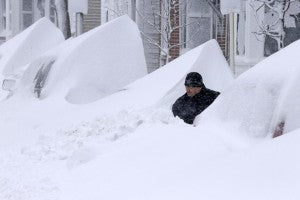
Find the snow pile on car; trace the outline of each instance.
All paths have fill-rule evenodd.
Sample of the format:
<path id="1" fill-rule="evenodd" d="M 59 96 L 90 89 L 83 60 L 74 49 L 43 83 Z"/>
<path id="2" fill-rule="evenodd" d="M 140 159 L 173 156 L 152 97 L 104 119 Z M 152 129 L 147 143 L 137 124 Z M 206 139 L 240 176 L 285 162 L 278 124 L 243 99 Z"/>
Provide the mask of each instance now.
<path id="1" fill-rule="evenodd" d="M 60 30 L 50 21 L 46 18 L 42 18 L 29 27 L 25 30 L 13 38 L 9 40 L 0 46 L 0 69 L 1 75 L 6 76 L 4 77 L 10 76 L 17 75 L 24 66 L 51 48 L 55 46 L 64 41 L 64 38 Z"/>
<path id="2" fill-rule="evenodd" d="M 142 42 L 139 31 L 135 23 L 127 16 L 123 16 L 102 26 L 94 29 L 76 38 L 70 39 L 65 42 L 61 45 L 44 54 L 30 64 L 21 82 L 20 90 L 26 90 L 27 94 L 37 93 L 37 96 L 41 98 L 50 97 L 55 97 L 68 100 L 67 102 L 75 104 L 86 104 L 97 100 L 116 92 L 121 89 L 126 85 L 147 74 L 146 64 L 144 54 Z"/>
<path id="3" fill-rule="evenodd" d="M 274 132 L 284 125 L 284 132 L 292 131 L 300 127 L 299 123 L 300 109 L 298 105 L 300 98 L 299 88 L 300 84 L 299 80 L 300 72 L 299 56 L 297 53 L 300 49 L 300 41 L 297 41 L 292 44 L 262 61 L 255 66 L 250 70 L 243 74 L 228 88 L 223 92 L 212 106 L 204 112 L 201 116 L 197 117 L 197 124 L 204 123 L 217 123 L 221 126 L 226 127 L 233 132 L 243 133 L 252 136 L 259 137 L 272 136 Z"/>
<path id="4" fill-rule="evenodd" d="M 64 37 L 60 30 L 50 21 L 46 18 L 42 18 L 22 32 L 6 42 L 0 46 L 0 84 L 6 78 L 15 79 L 19 79 L 22 75 L 27 66 L 27 64 L 48 50 L 56 46 L 64 41 Z M 1 89 L 0 90 L 0 100 L 7 96 L 7 92 Z"/>

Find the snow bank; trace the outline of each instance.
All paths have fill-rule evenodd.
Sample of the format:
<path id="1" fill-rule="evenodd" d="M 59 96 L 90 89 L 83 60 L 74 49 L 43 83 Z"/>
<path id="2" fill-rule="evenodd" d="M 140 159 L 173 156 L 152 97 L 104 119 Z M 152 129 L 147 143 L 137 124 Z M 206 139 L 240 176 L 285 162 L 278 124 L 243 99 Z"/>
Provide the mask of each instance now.
<path id="1" fill-rule="evenodd" d="M 119 90 L 123 87 L 146 74 L 146 66 L 142 42 L 139 31 L 135 23 L 127 16 L 123 16 L 76 38 L 67 41 L 58 47 L 46 53 L 30 64 L 24 75 L 21 85 L 25 85 L 25 87 L 21 87 L 21 91 L 25 89 L 32 97 L 34 90 L 32 83 L 36 82 L 38 71 L 45 75 L 43 79 L 45 79 L 40 92 L 41 98 L 50 97 L 57 97 L 63 99 L 65 98 L 68 102 L 76 104 L 83 104 L 92 102 L 100 99 Z M 46 76 L 43 70 L 47 72 Z"/>
<path id="2" fill-rule="evenodd" d="M 124 90 L 108 98 L 103 100 L 102 104 L 107 105 L 113 99 L 122 99 L 122 102 L 118 103 L 114 108 L 118 109 L 127 107 L 131 107 L 136 109 L 145 108 L 156 105 L 157 106 L 170 108 L 171 104 L 173 104 L 177 98 L 185 93 L 184 81 L 187 73 L 194 71 L 198 72 L 203 75 L 203 80 L 207 87 L 215 90 L 222 91 L 232 82 L 233 78 L 232 74 L 224 57 L 220 48 L 215 40 L 211 40 L 190 51 L 176 59 L 170 63 L 159 69 L 127 86 Z"/>
<path id="3" fill-rule="evenodd" d="M 76 45 L 84 47 L 83 39 L 69 41 L 33 62 L 23 79 L 28 87 L 33 75 L 41 68 L 46 73 L 48 64 L 56 60 L 49 72 L 50 77 L 46 82 L 47 90 L 42 91 L 42 97 L 49 97 L 42 100 L 31 98 L 12 98 L 0 103 L 0 199 L 29 200 L 59 199 L 64 200 L 107 199 L 153 199 L 157 200 L 208 199 L 212 200 L 229 199 L 256 199 L 266 200 L 299 199 L 299 150 L 300 130 L 274 140 L 263 142 L 253 148 L 249 148 L 249 137 L 238 138 L 226 133 L 225 124 L 231 120 L 246 124 L 247 119 L 267 112 L 267 117 L 263 115 L 260 119 L 279 118 L 282 113 L 288 113 L 290 118 L 297 117 L 297 111 L 294 116 L 286 105 L 299 103 L 293 92 L 297 85 L 298 73 L 297 56 L 299 41 L 264 61 L 232 83 L 232 77 L 221 51 L 215 41 L 210 41 L 175 60 L 166 66 L 130 84 L 122 90 L 95 102 L 78 106 L 61 100 L 70 90 L 69 83 L 76 83 L 80 78 L 75 79 L 74 74 L 82 72 L 80 69 L 69 67 L 72 59 L 81 62 L 73 53 L 77 51 Z M 185 76 L 190 70 L 202 73 L 206 86 L 223 92 L 213 105 L 205 111 L 199 127 L 191 126 L 174 117 L 169 109 L 149 109 L 133 111 L 123 109 L 130 107 L 137 109 L 155 105 L 162 106 L 170 105 L 184 89 L 183 83 Z M 118 110 L 118 114 L 113 114 L 112 110 Z M 268 111 L 279 114 L 272 116 Z M 66 129 L 66 125 L 73 128 Z M 294 78 L 290 79 L 292 73 Z"/>
<path id="4" fill-rule="evenodd" d="M 70 160 L 73 164 L 71 169 L 61 177 L 61 199 L 72 199 L 76 200 L 93 199 L 129 199 L 133 200 L 148 199 L 154 200 L 167 199 L 198 199 L 202 190 L 197 190 L 186 185 L 196 176 L 207 161 L 228 153 L 228 146 L 235 148 L 235 144 L 223 142 L 219 135 L 212 132 L 208 129 L 200 130 L 200 133 L 208 133 L 199 135 L 199 130 L 189 125 L 172 122 L 174 119 L 171 112 L 168 117 L 161 116 L 160 122 L 153 122 L 147 121 L 142 118 L 139 126 L 135 128 L 134 133 L 129 133 L 122 136 L 112 144 L 106 148 L 100 148 L 98 154 L 91 159 L 88 159 L 98 150 L 92 145 L 77 151 Z M 183 172 L 180 170 L 187 169 Z"/>
<path id="5" fill-rule="evenodd" d="M 246 150 L 237 152 L 219 159 L 209 161 L 201 167 L 196 166 L 191 169 L 183 169 L 177 173 L 183 173 L 189 170 L 197 172 L 193 180 L 198 180 L 194 183 L 190 182 L 185 182 L 185 187 L 194 188 L 197 192 L 198 199 L 208 199 L 213 200 L 226 199 L 237 200 L 241 199 L 246 200 L 264 200 L 268 199 L 277 200 L 287 199 L 292 200 L 297 200 L 300 196 L 300 192 L 298 188 L 300 181 L 300 159 L 298 155 L 299 150 L 300 130 L 295 131 L 274 140 L 267 141 Z"/>
<path id="6" fill-rule="evenodd" d="M 230 127 L 230 132 L 243 133 L 252 136 L 264 137 L 265 136 L 271 136 L 280 122 L 285 122 L 285 132 L 293 130 L 300 127 L 299 122 L 300 110 L 298 105 L 299 99 L 299 86 L 300 88 L 299 77 L 300 73 L 299 66 L 299 57 L 297 53 L 300 49 L 300 40 L 279 51 L 258 64 L 250 70 L 243 74 L 228 88 L 223 92 L 212 106 L 196 119 L 196 124 L 207 123 L 217 123 L 226 127 Z"/>
<path id="7" fill-rule="evenodd" d="M 222 141 L 221 135 L 216 135 L 209 129 L 195 129 L 186 127 L 158 126 L 153 125 L 149 128 L 140 128 L 135 135 L 116 144 L 115 148 L 107 156 L 105 151 L 87 163 L 82 163 L 65 174 L 62 186 L 62 199 L 82 200 L 87 199 L 147 199 L 156 200 L 171 199 L 175 200 L 190 199 L 200 199 L 219 200 L 223 199 L 242 200 L 264 200 L 268 199 L 277 200 L 287 199 L 292 200 L 299 200 L 300 192 L 298 188 L 300 183 L 299 178 L 300 157 L 296 154 L 299 150 L 300 132 L 299 130 L 278 140 L 272 140 L 242 151 L 230 151 L 235 145 Z M 204 132 L 209 134 L 198 134 Z"/>
<path id="8" fill-rule="evenodd" d="M 120 39 L 118 44 L 109 41 L 114 39 L 107 36 L 119 32 L 111 32 L 115 24 L 127 30 L 131 22 L 126 16 L 115 21 L 93 31 L 78 38 L 69 40 L 32 62 L 24 75 L 19 87 L 13 96 L 0 104 L 0 124 L 6 131 L 0 134 L 0 146 L 16 145 L 16 140 L 21 143 L 28 143 L 44 130 L 53 133 L 58 129 L 94 119 L 104 114 L 111 114 L 126 110 L 152 109 L 150 107 L 163 107 L 170 111 L 171 106 L 179 96 L 185 92 L 184 81 L 186 74 L 191 71 L 199 71 L 202 75 L 207 87 L 221 91 L 228 87 L 233 78 L 226 61 L 216 41 L 210 41 L 181 56 L 166 66 L 124 87 L 120 83 L 142 76 L 146 71 L 145 62 L 142 49 L 140 50 L 141 41 L 135 43 L 139 51 L 135 51 L 133 47 L 129 46 L 119 55 L 120 44 L 129 44 Z M 41 90 L 39 99 L 34 97 L 35 86 L 45 85 Z M 24 132 L 26 139 L 18 141 L 20 129 Z M 105 89 L 107 95 L 116 90 L 114 94 L 101 98 Z M 125 41 L 129 39 L 136 41 L 136 37 L 132 39 L 133 33 L 131 32 Z M 108 43 L 104 46 L 97 42 L 105 39 Z M 48 74 L 48 76 L 39 76 L 42 78 L 36 78 L 36 74 Z M 74 104 L 75 100 L 79 103 L 86 103 L 80 105 Z M 139 33 L 135 32 L 137 37 L 140 38 Z M 121 25 L 124 21 L 130 23 Z M 118 84 L 120 88 L 113 88 Z M 129 32 L 124 31 L 123 35 Z M 107 34 L 105 30 L 110 30 Z"/>
<path id="9" fill-rule="evenodd" d="M 43 18 L 38 21 L 16 36 L 0 46 L 0 70 L 1 74 L 5 77 L 10 76 L 17 76 L 25 65 L 39 56 L 51 48 L 55 46 L 65 40 L 60 30 L 50 21 L 46 18 Z"/>

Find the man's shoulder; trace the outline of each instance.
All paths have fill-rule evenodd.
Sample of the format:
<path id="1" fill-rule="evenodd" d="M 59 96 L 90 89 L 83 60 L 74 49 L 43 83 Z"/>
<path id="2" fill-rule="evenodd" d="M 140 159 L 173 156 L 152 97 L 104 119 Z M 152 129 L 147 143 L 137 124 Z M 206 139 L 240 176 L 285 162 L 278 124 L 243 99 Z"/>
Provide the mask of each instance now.
<path id="1" fill-rule="evenodd" d="M 179 102 L 185 101 L 185 100 L 187 97 L 187 95 L 185 94 L 183 95 L 176 100 L 174 104 L 181 103 Z"/>
<path id="2" fill-rule="evenodd" d="M 206 88 L 205 91 L 206 94 L 209 95 L 217 97 L 219 94 L 220 96 L 220 92 L 210 89 Z"/>

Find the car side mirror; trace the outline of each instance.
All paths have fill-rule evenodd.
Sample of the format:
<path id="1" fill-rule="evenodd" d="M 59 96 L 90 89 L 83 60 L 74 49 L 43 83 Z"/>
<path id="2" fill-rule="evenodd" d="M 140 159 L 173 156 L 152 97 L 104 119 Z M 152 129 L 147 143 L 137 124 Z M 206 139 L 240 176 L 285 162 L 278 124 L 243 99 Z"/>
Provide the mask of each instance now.
<path id="1" fill-rule="evenodd" d="M 13 91 L 15 88 L 16 84 L 16 80 L 12 79 L 4 79 L 2 85 L 2 89 L 8 91 Z"/>

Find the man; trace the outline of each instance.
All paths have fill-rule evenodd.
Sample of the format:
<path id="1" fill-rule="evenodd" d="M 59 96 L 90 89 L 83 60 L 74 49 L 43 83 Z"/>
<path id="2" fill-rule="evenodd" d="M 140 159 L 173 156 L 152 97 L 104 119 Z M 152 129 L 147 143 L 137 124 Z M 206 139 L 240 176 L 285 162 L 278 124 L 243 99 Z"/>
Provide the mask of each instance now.
<path id="1" fill-rule="evenodd" d="M 185 81 L 186 93 L 178 99 L 176 101 L 173 105 L 172 107 L 172 111 L 175 117 L 176 116 L 177 116 L 182 119 L 187 123 L 192 125 L 194 120 L 197 115 L 198 115 L 203 111 L 210 105 L 211 105 L 220 93 L 206 88 L 204 84 L 203 83 L 202 77 L 199 73 L 195 72 L 190 72 L 186 77 Z"/>

